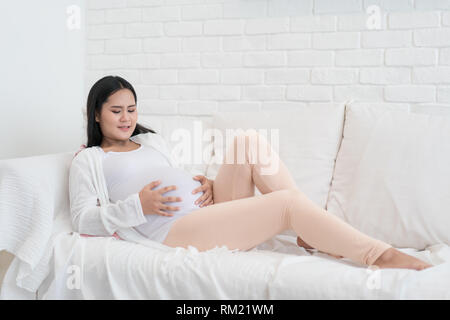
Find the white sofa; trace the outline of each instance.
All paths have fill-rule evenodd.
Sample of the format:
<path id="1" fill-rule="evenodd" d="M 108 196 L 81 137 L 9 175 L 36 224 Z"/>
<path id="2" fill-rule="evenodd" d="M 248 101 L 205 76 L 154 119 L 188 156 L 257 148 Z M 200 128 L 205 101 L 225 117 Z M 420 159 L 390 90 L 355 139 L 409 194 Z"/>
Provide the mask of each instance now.
<path id="1" fill-rule="evenodd" d="M 111 237 L 86 238 L 72 232 L 68 212 L 68 174 L 73 152 L 0 161 L 0 249 L 13 253 L 15 257 L 5 277 L 0 297 L 4 299 L 450 299 L 450 166 L 450 113 L 443 109 L 431 114 L 425 109 L 400 109 L 388 105 L 336 104 L 323 104 L 284 112 L 270 111 L 256 113 L 240 112 L 218 113 L 201 121 L 202 129 L 266 129 L 268 139 L 290 170 L 300 189 L 321 206 L 367 234 L 387 242 L 402 251 L 433 264 L 432 268 L 421 271 L 402 269 L 377 269 L 365 267 L 347 259 L 337 259 L 316 250 L 306 250 L 297 246 L 295 233 L 287 231 L 246 252 L 232 251 L 225 247 L 199 253 L 195 248 L 169 248 L 157 243 L 150 246 L 125 242 Z M 139 120 L 163 135 L 173 147 L 176 143 L 170 136 L 176 129 L 185 128 L 194 139 L 199 137 L 199 118 L 143 117 Z M 225 143 L 217 138 L 207 163 L 187 165 L 186 169 L 201 172 L 214 180 Z"/>

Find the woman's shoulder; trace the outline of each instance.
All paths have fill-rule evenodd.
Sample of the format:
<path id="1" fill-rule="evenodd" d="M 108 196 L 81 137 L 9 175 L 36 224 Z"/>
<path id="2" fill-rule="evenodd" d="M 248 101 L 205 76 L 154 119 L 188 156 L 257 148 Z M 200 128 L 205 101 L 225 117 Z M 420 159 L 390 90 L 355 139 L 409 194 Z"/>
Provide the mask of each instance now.
<path id="1" fill-rule="evenodd" d="M 92 147 L 87 147 L 82 149 L 76 153 L 72 160 L 71 165 L 72 166 L 77 166 L 83 168 L 87 168 L 92 158 L 93 153 L 97 151 L 94 149 L 99 147 L 94 146 Z"/>

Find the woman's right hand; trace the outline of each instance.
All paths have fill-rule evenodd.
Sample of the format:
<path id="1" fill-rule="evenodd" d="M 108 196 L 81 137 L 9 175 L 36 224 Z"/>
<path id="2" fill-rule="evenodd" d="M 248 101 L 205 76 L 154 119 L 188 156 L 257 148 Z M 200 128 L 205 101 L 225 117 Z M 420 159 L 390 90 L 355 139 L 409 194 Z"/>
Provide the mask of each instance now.
<path id="1" fill-rule="evenodd" d="M 165 205 L 164 202 L 171 202 L 182 201 L 181 197 L 164 197 L 162 194 L 177 188 L 174 185 L 165 187 L 157 190 L 152 190 L 162 182 L 160 181 L 154 181 L 149 184 L 143 187 L 143 189 L 139 192 L 139 196 L 144 215 L 155 214 L 166 216 L 173 216 L 173 213 L 165 212 L 161 210 L 168 210 L 175 211 L 179 210 L 179 207 L 176 207 Z"/>

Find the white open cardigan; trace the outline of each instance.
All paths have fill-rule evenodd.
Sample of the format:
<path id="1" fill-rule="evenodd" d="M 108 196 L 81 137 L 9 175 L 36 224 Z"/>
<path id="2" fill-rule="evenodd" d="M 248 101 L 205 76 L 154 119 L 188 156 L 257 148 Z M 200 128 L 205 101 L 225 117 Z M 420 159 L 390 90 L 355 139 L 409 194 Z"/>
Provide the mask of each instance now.
<path id="1" fill-rule="evenodd" d="M 132 227 L 146 222 L 143 212 L 138 193 L 132 194 L 124 200 L 112 204 L 109 198 L 102 165 L 102 151 L 99 146 L 95 146 L 81 150 L 73 160 L 70 168 L 69 183 L 70 209 L 72 224 L 77 233 L 101 236 L 110 236 L 115 233 L 124 240 L 140 243 L 149 241 Z M 184 169 L 183 165 L 170 153 L 167 143 L 161 135 L 152 133 L 143 133 L 131 137 L 130 140 L 154 148 L 162 153 L 173 167 Z"/>

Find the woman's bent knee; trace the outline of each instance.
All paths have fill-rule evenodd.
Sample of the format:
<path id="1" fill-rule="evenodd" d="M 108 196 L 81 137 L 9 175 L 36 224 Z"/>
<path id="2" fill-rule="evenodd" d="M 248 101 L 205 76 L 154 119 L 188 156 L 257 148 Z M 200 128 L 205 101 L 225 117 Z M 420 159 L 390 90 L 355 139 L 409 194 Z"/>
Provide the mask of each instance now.
<path id="1" fill-rule="evenodd" d="M 290 200 L 300 198 L 298 197 L 303 197 L 305 196 L 304 193 L 297 188 L 287 188 L 289 189 L 285 189 L 279 190 L 283 192 L 283 196 Z"/>
<path id="2" fill-rule="evenodd" d="M 289 222 L 291 220 L 290 216 L 293 212 L 292 208 L 299 208 L 303 202 L 304 203 L 307 199 L 306 195 L 301 191 L 297 188 L 288 188 L 290 189 L 285 189 L 275 192 L 279 192 L 280 201 L 282 206 L 283 206 L 283 212 Z M 290 224 L 290 222 L 287 223 Z"/>
<path id="3" fill-rule="evenodd" d="M 277 198 L 280 203 L 281 206 L 283 206 L 285 211 L 289 209 L 292 205 L 292 202 L 300 200 L 304 195 L 303 194 L 299 189 L 294 188 L 290 188 L 288 189 L 284 189 L 272 192 L 273 195 Z"/>

